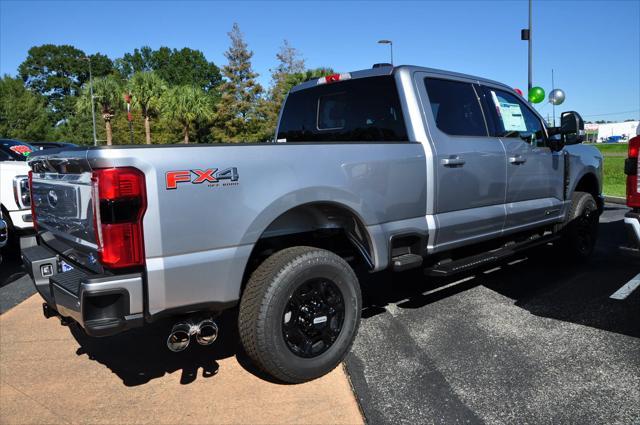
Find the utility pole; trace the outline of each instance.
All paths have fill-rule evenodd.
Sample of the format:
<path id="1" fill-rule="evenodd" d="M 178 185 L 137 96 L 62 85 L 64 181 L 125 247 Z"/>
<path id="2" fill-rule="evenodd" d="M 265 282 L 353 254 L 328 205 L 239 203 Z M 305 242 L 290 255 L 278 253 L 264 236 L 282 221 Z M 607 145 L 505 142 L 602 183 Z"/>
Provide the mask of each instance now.
<path id="1" fill-rule="evenodd" d="M 532 87 L 532 0 L 529 0 L 528 6 L 529 4 L 528 24 L 528 28 L 521 30 L 521 40 L 528 41 L 528 84 L 527 99 L 530 91 Z"/>
<path id="2" fill-rule="evenodd" d="M 532 86 L 532 0 L 529 0 L 529 11 L 528 44 L 528 90 L 531 90 Z"/>
<path id="3" fill-rule="evenodd" d="M 92 82 L 92 74 L 91 59 L 85 55 L 84 60 L 88 61 L 89 69 L 89 82 L 91 102 L 92 117 L 93 137 L 94 146 L 97 146 L 96 119 L 95 116 L 95 111 L 94 96 Z"/>
<path id="4" fill-rule="evenodd" d="M 553 120 L 553 127 L 555 127 L 555 104 L 556 103 L 552 102 Z M 552 68 L 551 72 L 552 84 L 552 93 L 554 89 L 555 91 L 554 76 L 554 71 Z"/>

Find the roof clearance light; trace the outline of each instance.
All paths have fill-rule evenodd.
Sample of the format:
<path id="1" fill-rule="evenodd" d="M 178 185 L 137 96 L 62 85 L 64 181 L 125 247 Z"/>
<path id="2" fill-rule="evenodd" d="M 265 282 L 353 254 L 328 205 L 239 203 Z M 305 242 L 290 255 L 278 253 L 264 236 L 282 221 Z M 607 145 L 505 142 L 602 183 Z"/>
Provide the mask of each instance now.
<path id="1" fill-rule="evenodd" d="M 319 78 L 317 82 L 317 85 L 328 84 L 340 81 L 348 80 L 352 78 L 351 77 L 350 73 L 343 73 L 341 74 L 334 74 Z"/>

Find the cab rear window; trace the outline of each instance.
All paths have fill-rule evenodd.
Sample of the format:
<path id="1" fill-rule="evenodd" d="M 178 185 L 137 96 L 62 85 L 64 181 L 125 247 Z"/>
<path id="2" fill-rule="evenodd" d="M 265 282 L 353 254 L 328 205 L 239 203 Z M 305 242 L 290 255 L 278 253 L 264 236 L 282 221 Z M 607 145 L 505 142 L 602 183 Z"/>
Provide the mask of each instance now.
<path id="1" fill-rule="evenodd" d="M 392 76 L 380 76 L 338 82 L 290 93 L 285 104 L 277 136 L 278 142 L 339 142 L 380 141 L 388 142 L 397 141 L 408 141 L 407 133 L 395 82 Z"/>

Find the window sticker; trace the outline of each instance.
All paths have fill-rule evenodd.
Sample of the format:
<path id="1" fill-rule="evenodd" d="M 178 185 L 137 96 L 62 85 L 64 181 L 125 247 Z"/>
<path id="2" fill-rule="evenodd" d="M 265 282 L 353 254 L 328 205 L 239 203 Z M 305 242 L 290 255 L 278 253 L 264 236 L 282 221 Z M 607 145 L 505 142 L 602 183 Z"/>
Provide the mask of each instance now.
<path id="1" fill-rule="evenodd" d="M 28 146 L 22 145 L 15 145 L 9 147 L 10 150 L 18 154 L 25 156 L 29 156 L 32 152 L 32 151 Z"/>
<path id="2" fill-rule="evenodd" d="M 510 131 L 526 132 L 527 129 L 523 113 L 521 107 L 518 103 L 510 103 L 504 100 L 499 100 L 494 91 L 492 91 L 492 97 L 494 102 L 497 107 L 497 111 L 502 120 L 505 131 L 509 132 Z"/>

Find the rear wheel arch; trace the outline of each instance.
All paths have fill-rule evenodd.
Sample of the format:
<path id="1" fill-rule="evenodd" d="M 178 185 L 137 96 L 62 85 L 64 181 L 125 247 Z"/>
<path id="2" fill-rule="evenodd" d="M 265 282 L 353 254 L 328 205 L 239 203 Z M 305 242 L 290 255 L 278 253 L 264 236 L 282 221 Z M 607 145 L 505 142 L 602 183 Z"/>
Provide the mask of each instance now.
<path id="1" fill-rule="evenodd" d="M 367 230 L 361 217 L 350 208 L 342 204 L 331 202 L 315 202 L 296 206 L 284 212 L 270 222 L 262 232 L 256 243 L 248 260 L 245 269 L 242 287 L 242 292 L 250 275 L 267 257 L 276 252 L 294 246 L 306 245 L 328 250 L 338 254 L 343 249 L 349 249 L 354 259 L 363 264 L 368 270 L 374 267 L 373 261 L 374 253 L 373 241 Z"/>

